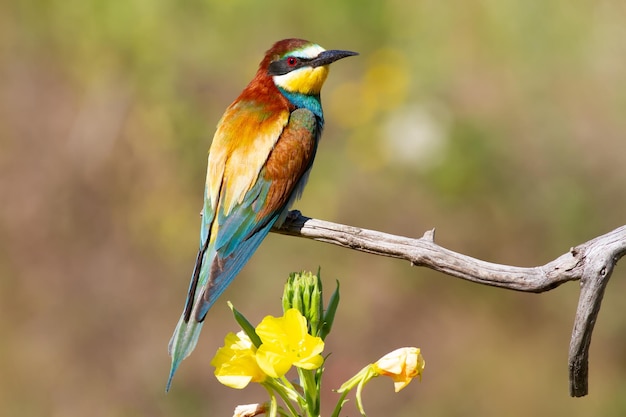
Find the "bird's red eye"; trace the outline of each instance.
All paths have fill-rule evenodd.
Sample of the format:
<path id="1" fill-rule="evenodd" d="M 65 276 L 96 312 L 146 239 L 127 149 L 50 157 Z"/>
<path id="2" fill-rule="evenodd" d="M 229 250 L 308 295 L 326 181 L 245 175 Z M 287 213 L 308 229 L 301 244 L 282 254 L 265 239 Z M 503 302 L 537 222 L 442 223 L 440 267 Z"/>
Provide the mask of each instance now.
<path id="1" fill-rule="evenodd" d="M 288 57 L 287 59 L 287 63 L 290 67 L 294 67 L 298 62 L 297 58 L 293 57 Z"/>

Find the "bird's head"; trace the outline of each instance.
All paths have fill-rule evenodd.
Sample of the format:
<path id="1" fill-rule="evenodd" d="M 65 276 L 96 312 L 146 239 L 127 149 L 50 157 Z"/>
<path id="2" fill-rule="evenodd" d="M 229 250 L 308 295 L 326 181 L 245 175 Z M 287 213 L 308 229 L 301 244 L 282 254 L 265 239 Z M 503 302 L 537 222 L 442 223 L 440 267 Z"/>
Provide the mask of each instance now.
<path id="1" fill-rule="evenodd" d="M 316 44 L 300 39 L 286 39 L 276 43 L 266 54 L 259 71 L 266 71 L 267 75 L 271 77 L 276 86 L 290 93 L 309 95 L 318 95 L 326 79 L 330 64 L 340 59 L 350 56 L 359 55 L 355 52 L 340 50 L 326 50 Z"/>

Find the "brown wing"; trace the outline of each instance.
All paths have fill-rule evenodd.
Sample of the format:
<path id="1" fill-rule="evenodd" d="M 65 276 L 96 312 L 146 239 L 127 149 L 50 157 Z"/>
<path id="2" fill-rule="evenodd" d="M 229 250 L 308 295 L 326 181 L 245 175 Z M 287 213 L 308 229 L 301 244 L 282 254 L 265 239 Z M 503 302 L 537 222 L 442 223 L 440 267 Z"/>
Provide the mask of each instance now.
<path id="1" fill-rule="evenodd" d="M 271 184 L 263 207 L 257 215 L 257 219 L 262 219 L 272 213 L 285 208 L 301 190 L 296 188 L 303 188 L 306 177 L 314 159 L 319 131 L 318 123 L 314 114 L 306 109 L 296 109 L 291 114 L 288 123 L 271 153 L 262 172 L 263 178 Z"/>

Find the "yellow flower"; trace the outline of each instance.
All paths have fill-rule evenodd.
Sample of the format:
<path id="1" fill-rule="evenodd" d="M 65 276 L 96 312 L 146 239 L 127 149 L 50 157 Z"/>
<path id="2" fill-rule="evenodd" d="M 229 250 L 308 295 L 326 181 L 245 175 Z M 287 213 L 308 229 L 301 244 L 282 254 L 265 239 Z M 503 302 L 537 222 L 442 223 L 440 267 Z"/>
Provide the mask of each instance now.
<path id="1" fill-rule="evenodd" d="M 417 377 L 421 378 L 425 366 L 425 362 L 422 356 L 419 348 L 411 347 L 405 347 L 393 351 L 384 356 L 372 365 L 375 372 L 380 375 L 385 375 L 391 377 L 394 382 L 395 391 L 398 392 L 409 384 L 413 378 Z"/>
<path id="2" fill-rule="evenodd" d="M 223 347 L 219 348 L 210 364 L 215 367 L 215 376 L 221 383 L 232 388 L 241 389 L 245 387 L 251 382 L 262 382 L 266 376 L 256 363 L 255 354 L 256 349 L 246 334 L 242 330 L 236 334 L 231 332 L 225 338 Z"/>
<path id="3" fill-rule="evenodd" d="M 323 357 L 319 354 L 323 351 L 324 343 L 320 337 L 312 337 L 308 332 L 306 319 L 297 309 L 291 308 L 285 312 L 284 316 L 279 318 L 268 316 L 256 327 L 256 331 L 262 342 L 256 353 L 256 359 L 259 366 L 270 377 L 279 378 L 285 375 L 292 365 L 305 369 L 317 369 L 323 364 Z"/>

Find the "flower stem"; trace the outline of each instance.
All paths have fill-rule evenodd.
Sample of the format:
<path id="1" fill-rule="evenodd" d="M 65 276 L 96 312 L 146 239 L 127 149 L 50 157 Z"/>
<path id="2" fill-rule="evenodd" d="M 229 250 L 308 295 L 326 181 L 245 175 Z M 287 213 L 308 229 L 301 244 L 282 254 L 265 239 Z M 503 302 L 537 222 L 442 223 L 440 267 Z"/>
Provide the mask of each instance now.
<path id="1" fill-rule="evenodd" d="M 341 394 L 341 396 L 331 415 L 331 417 L 339 417 L 339 413 L 341 412 L 343 406 L 347 400 L 346 399 L 347 394 L 350 392 L 350 389 L 345 389 Z"/>
<path id="2" fill-rule="evenodd" d="M 270 387 L 263 384 L 266 389 L 267 390 L 270 397 L 270 406 L 269 410 L 268 417 L 277 417 L 277 404 L 276 397 L 273 391 Z"/>
<path id="3" fill-rule="evenodd" d="M 293 417 L 299 417 L 300 415 L 295 408 L 293 404 L 294 401 L 299 402 L 300 395 L 296 392 L 289 383 L 290 387 L 284 385 L 282 381 L 271 378 L 269 378 L 262 383 L 269 392 L 273 402 L 277 402 L 274 393 L 278 394 Z"/>
<path id="4" fill-rule="evenodd" d="M 297 368 L 298 375 L 304 392 L 305 406 L 308 417 L 319 417 L 319 394 L 318 387 L 315 380 L 315 376 L 313 371 L 300 368 Z"/>

